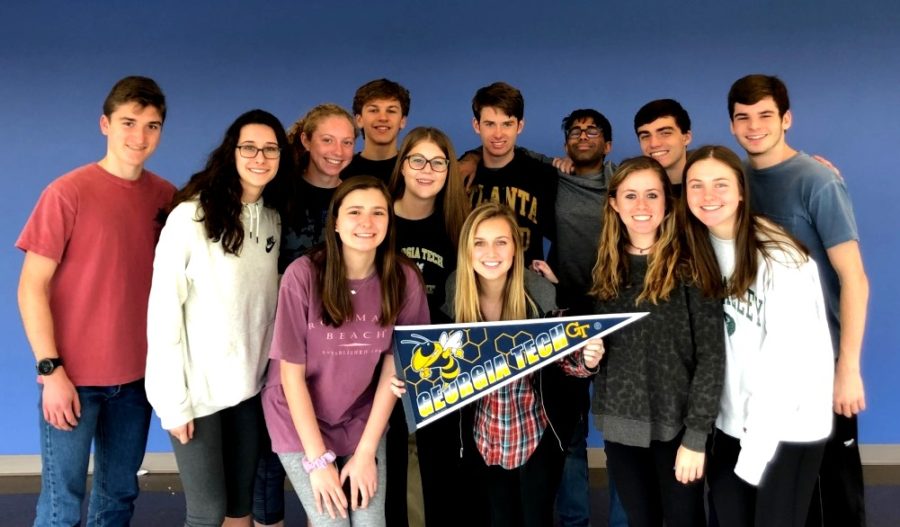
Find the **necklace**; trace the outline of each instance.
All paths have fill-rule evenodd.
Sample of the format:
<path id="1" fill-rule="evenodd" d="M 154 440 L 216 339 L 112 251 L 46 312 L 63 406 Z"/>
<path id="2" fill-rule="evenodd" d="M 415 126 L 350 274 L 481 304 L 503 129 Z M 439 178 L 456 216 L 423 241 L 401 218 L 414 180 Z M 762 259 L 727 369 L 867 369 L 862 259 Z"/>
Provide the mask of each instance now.
<path id="1" fill-rule="evenodd" d="M 632 248 L 640 252 L 637 253 L 643 255 L 646 251 L 650 250 L 655 244 L 655 241 L 650 245 L 646 247 L 639 247 L 629 242 L 628 245 Z"/>

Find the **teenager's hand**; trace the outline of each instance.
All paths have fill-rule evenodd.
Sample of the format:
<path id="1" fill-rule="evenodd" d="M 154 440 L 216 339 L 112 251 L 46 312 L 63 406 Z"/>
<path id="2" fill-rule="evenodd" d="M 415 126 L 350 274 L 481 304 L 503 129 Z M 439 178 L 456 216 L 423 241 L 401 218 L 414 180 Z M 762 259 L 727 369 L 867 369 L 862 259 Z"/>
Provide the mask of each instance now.
<path id="1" fill-rule="evenodd" d="M 173 428 L 169 430 L 169 433 L 178 440 L 183 445 L 187 444 L 191 440 L 193 439 L 194 429 L 194 425 L 193 420 L 189 420 L 187 423 Z"/>
<path id="2" fill-rule="evenodd" d="M 858 368 L 844 366 L 839 359 L 835 373 L 833 403 L 833 409 L 835 413 L 840 414 L 848 418 L 861 412 L 866 409 L 864 386 L 860 372 Z"/>
<path id="3" fill-rule="evenodd" d="M 402 398 L 402 395 L 406 393 L 405 385 L 405 381 L 401 380 L 395 374 L 391 378 L 390 389 L 393 394 L 398 398 Z"/>
<path id="4" fill-rule="evenodd" d="M 310 482 L 318 513 L 323 514 L 325 510 L 332 519 L 336 519 L 339 514 L 342 518 L 347 518 L 347 501 L 342 488 L 341 479 L 334 463 L 330 463 L 325 468 L 314 470 L 309 474 Z"/>
<path id="5" fill-rule="evenodd" d="M 584 365 L 590 370 L 593 370 L 597 367 L 605 352 L 603 341 L 599 338 L 589 339 L 586 345 L 582 348 Z"/>
<path id="6" fill-rule="evenodd" d="M 705 453 L 691 450 L 681 445 L 676 454 L 675 468 L 674 466 L 676 480 L 684 484 L 688 484 L 699 480 L 703 477 L 705 458 Z"/>
<path id="7" fill-rule="evenodd" d="M 555 274 L 552 270 L 550 266 L 545 261 L 539 260 L 533 260 L 530 269 L 535 272 L 539 274 L 555 285 L 559 283 L 558 279 Z"/>
<path id="8" fill-rule="evenodd" d="M 466 152 L 459 160 L 458 165 L 458 169 L 464 183 L 466 191 L 469 190 L 474 180 L 480 158 L 480 157 L 471 152 Z"/>
<path id="9" fill-rule="evenodd" d="M 42 405 L 43 417 L 50 425 L 59 430 L 70 431 L 77 425 L 81 415 L 81 408 L 77 390 L 62 367 L 58 367 L 49 375 L 43 377 Z"/>
<path id="10" fill-rule="evenodd" d="M 559 158 L 554 156 L 552 164 L 557 170 L 566 174 L 574 174 L 574 164 L 572 160 L 568 157 Z"/>
<path id="11" fill-rule="evenodd" d="M 363 509 L 367 508 L 370 500 L 375 494 L 377 490 L 377 466 L 374 455 L 356 452 L 347 462 L 341 471 L 340 480 L 342 484 L 349 478 L 350 483 L 351 510 Z"/>
<path id="12" fill-rule="evenodd" d="M 833 171 L 839 179 L 843 179 L 840 170 L 833 164 L 827 159 L 819 155 L 812 155 L 811 157 L 818 162 Z"/>

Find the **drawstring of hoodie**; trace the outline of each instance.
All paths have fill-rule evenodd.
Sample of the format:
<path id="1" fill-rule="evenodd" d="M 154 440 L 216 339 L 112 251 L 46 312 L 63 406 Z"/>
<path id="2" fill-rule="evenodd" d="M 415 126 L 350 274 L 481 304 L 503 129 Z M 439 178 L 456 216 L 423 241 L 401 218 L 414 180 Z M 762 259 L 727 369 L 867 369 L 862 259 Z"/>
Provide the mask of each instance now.
<path id="1" fill-rule="evenodd" d="M 543 390 L 544 386 L 543 377 L 543 369 L 539 369 L 537 373 L 539 378 L 539 382 L 540 386 L 539 391 L 539 397 L 541 402 L 541 406 L 547 419 L 548 427 L 552 432 L 559 446 L 561 451 L 566 451 L 567 449 L 563 444 L 550 418 L 550 416 L 546 409 L 544 402 Z"/>
<path id="2" fill-rule="evenodd" d="M 249 230 L 250 238 L 255 240 L 258 245 L 259 241 L 260 219 L 260 212 L 259 210 L 261 199 L 253 203 L 245 203 L 241 205 L 247 209 L 249 220 Z"/>

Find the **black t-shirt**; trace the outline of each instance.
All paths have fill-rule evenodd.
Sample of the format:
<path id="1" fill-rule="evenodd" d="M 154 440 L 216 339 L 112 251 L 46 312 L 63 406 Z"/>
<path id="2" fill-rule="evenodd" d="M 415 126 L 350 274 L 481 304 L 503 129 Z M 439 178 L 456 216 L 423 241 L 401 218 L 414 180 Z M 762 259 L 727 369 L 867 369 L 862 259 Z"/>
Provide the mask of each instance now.
<path id="1" fill-rule="evenodd" d="M 481 203 L 490 201 L 502 203 L 510 207 L 516 215 L 523 238 L 526 266 L 536 259 L 544 260 L 543 239 L 548 237 L 551 241 L 555 238 L 554 211 L 557 181 L 557 171 L 552 167 L 516 151 L 513 160 L 503 167 L 496 169 L 489 169 L 480 162 L 470 191 L 470 197 L 473 208 Z"/>
<path id="2" fill-rule="evenodd" d="M 385 160 L 372 160 L 364 158 L 360 152 L 354 155 L 350 164 L 342 171 L 340 176 L 343 181 L 351 177 L 363 175 L 375 176 L 383 181 L 385 185 L 389 185 L 391 175 L 397 160 L 397 155 Z"/>
<path id="3" fill-rule="evenodd" d="M 301 178 L 296 185 L 282 220 L 282 240 L 278 264 L 279 273 L 283 273 L 287 266 L 317 244 L 324 241 L 324 230 L 327 217 L 328 207 L 336 188 L 322 188 L 311 185 L 305 180 Z"/>
<path id="4" fill-rule="evenodd" d="M 432 323 L 448 323 L 452 321 L 442 313 L 440 308 L 444 303 L 446 291 L 445 286 L 448 276 L 456 267 L 457 250 L 447 234 L 441 211 L 436 210 L 430 217 L 413 221 L 396 216 L 396 240 L 398 250 L 415 262 L 423 276 Z"/>

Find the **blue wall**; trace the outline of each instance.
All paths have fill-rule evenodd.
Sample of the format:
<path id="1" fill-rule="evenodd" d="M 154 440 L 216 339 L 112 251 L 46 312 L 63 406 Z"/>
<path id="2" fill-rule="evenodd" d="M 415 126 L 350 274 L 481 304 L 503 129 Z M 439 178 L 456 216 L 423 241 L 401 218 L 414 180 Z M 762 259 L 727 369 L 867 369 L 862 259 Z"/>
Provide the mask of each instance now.
<path id="1" fill-rule="evenodd" d="M 732 81 L 750 72 L 774 73 L 785 79 L 793 95 L 794 126 L 788 136 L 793 147 L 825 155 L 842 169 L 855 203 L 866 267 L 873 287 L 863 363 L 869 407 L 861 423 L 863 443 L 900 443 L 900 399 L 892 389 L 900 370 L 900 326 L 892 320 L 897 313 L 898 281 L 890 273 L 897 268 L 900 243 L 895 212 L 900 192 L 896 171 L 886 169 L 900 135 L 900 9 L 893 0 L 851 3 L 828 0 L 731 2 L 601 1 L 495 3 L 467 0 L 434 3 L 413 1 L 253 2 L 241 1 L 176 2 L 18 2 L 0 7 L 0 174 L 2 207 L 9 215 L 0 227 L 0 332 L 8 336 L 0 360 L 0 424 L 9 432 L 0 437 L 0 455 L 37 453 L 34 365 L 17 313 L 15 293 L 22 256 L 12 245 L 42 188 L 64 171 L 102 157 L 106 143 L 97 126 L 102 100 L 115 80 L 130 73 L 153 76 L 167 92 L 170 110 L 161 145 L 148 167 L 180 185 L 198 168 L 236 115 L 254 106 L 269 109 L 289 124 L 318 102 L 333 101 L 349 107 L 356 86 L 383 75 L 407 85 L 414 97 L 408 126 L 435 125 L 447 131 L 462 150 L 476 145 L 469 105 L 476 88 L 500 79 L 520 87 L 526 98 L 526 126 L 519 143 L 551 155 L 562 151 L 561 118 L 575 107 L 597 107 L 614 125 L 614 160 L 640 153 L 630 123 L 637 108 L 653 98 L 674 97 L 688 109 L 694 122 L 694 145 L 715 142 L 737 147 L 729 134 L 725 95 Z M 155 421 L 149 450 L 169 450 L 168 442 Z"/>

